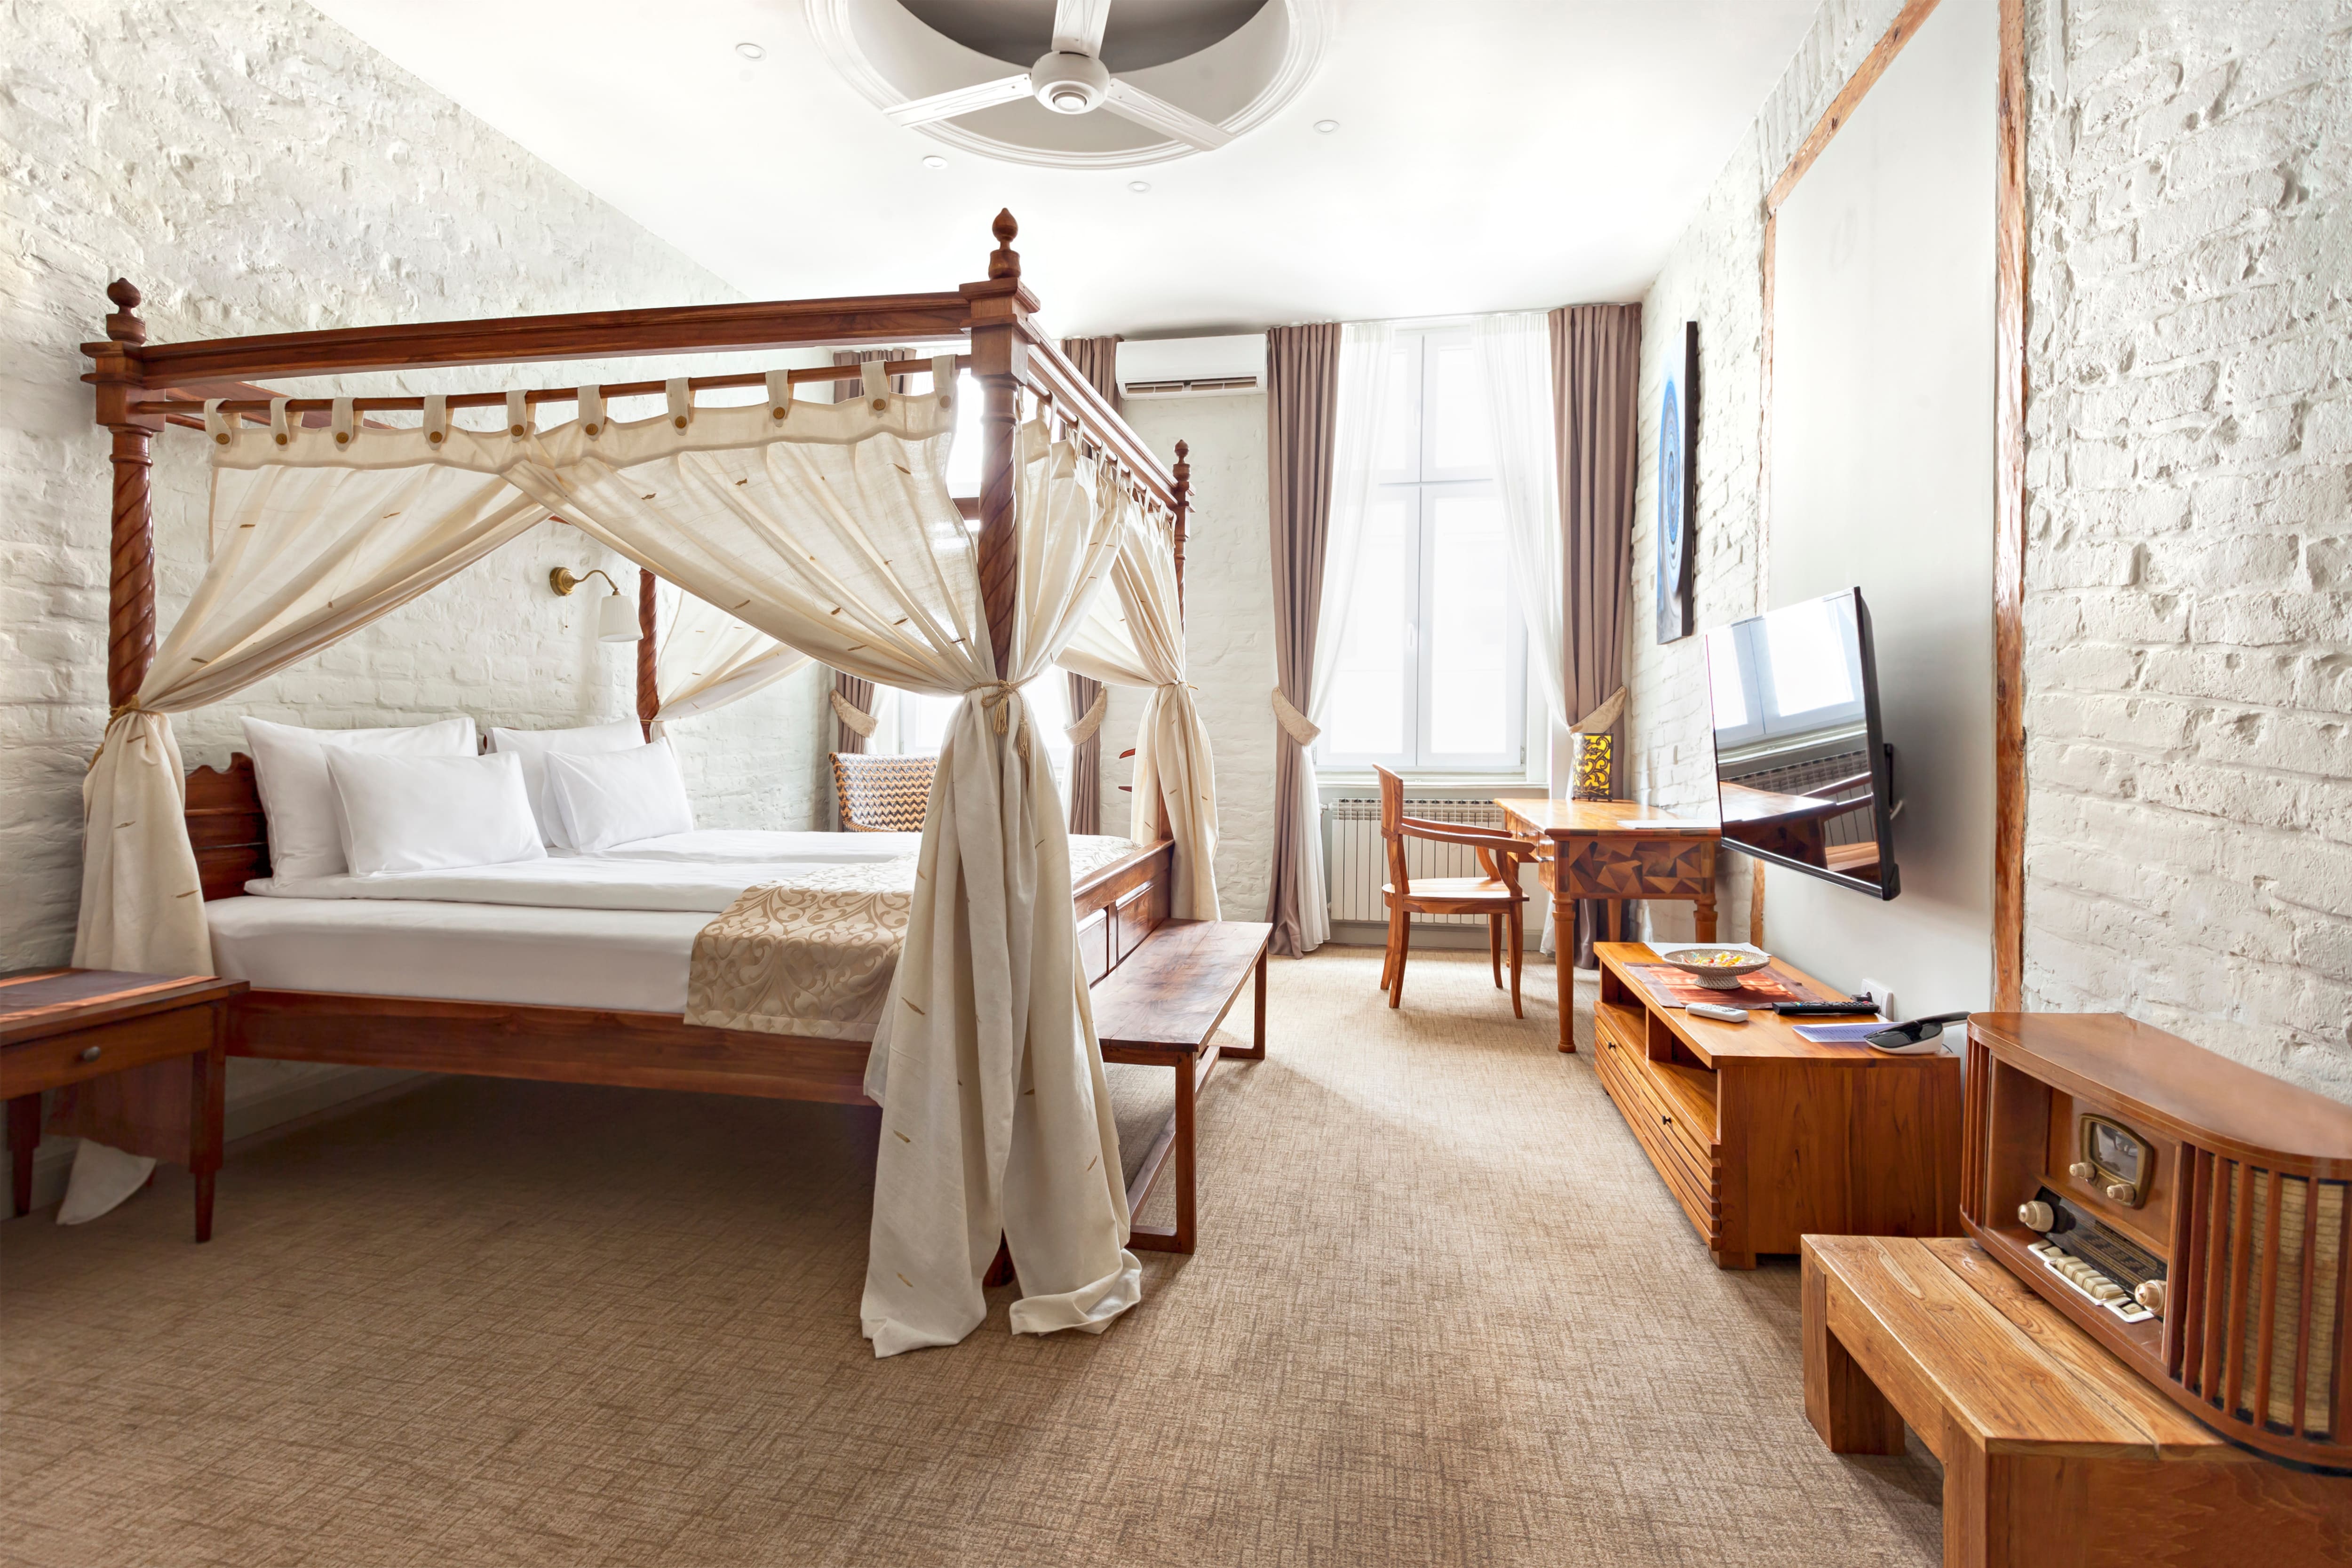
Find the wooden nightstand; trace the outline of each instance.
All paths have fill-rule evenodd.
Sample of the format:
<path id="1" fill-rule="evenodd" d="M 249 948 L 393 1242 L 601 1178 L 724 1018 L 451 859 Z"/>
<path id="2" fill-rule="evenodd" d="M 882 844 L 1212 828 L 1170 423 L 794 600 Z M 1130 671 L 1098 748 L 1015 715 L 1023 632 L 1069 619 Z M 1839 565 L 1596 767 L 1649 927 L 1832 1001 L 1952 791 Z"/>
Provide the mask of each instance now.
<path id="1" fill-rule="evenodd" d="M 211 1235 L 215 1176 L 222 1160 L 225 1062 L 231 1001 L 247 989 L 247 982 L 205 976 L 173 977 L 96 970 L 50 969 L 0 973 L 0 1097 L 6 1099 L 8 1141 L 12 1156 L 12 1213 L 20 1216 L 30 1208 L 33 1156 L 41 1133 L 40 1094 L 48 1089 L 82 1085 L 119 1072 L 184 1058 L 188 1058 L 188 1115 L 142 1131 L 141 1146 L 130 1151 L 185 1165 L 195 1178 L 195 1240 L 205 1242 Z"/>

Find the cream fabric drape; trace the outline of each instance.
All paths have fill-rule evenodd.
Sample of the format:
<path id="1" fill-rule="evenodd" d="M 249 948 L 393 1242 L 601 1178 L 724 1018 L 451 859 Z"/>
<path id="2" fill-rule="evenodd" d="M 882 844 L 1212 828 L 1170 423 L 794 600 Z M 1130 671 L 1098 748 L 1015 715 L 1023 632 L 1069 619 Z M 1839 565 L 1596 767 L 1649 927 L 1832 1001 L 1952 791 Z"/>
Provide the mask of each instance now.
<path id="1" fill-rule="evenodd" d="M 1341 333 L 1330 510 L 1320 600 L 1306 715 L 1310 738 L 1318 731 L 1338 685 L 1337 666 L 1356 603 L 1354 589 L 1376 461 L 1381 416 L 1393 375 L 1395 340 L 1391 322 L 1346 323 Z M 1329 937 L 1329 899 L 1324 862 L 1319 786 L 1310 743 L 1301 743 L 1298 772 L 1298 803 L 1295 819 L 1302 826 L 1296 853 L 1300 871 L 1300 940 L 1304 951 L 1313 951 Z"/>
<path id="2" fill-rule="evenodd" d="M 331 429 L 214 427 L 215 563 L 156 663 L 138 711 L 116 720 L 91 783 L 80 961 L 138 968 L 205 955 L 202 902 L 179 809 L 179 763 L 161 710 L 217 700 L 406 601 L 551 512 L 732 618 L 838 668 L 908 690 L 963 696 L 937 773 L 921 855 L 922 882 L 867 1081 L 886 1108 L 863 1320 L 878 1354 L 957 1341 L 984 1318 L 980 1279 L 1004 1234 L 1026 1291 L 1012 1315 L 1016 1331 L 1101 1327 L 1139 1300 L 1117 1139 L 1076 947 L 1066 832 L 1049 770 L 1016 689 L 1047 666 L 1088 615 L 1117 551 L 1116 483 L 1035 421 L 1018 431 L 1015 489 L 1020 559 L 1014 644 L 1004 680 L 995 674 L 972 540 L 944 485 L 953 395 L 891 395 L 870 366 L 859 398 L 828 405 L 793 402 L 781 372 L 761 405 L 695 409 L 684 382 L 671 383 L 668 416 L 623 426 L 608 421 L 596 388 L 582 388 L 580 419 L 543 432 L 521 424 L 478 433 L 427 416 L 418 428 L 355 427 L 342 404 Z M 934 385 L 953 386 L 952 361 L 940 360 Z"/>
<path id="3" fill-rule="evenodd" d="M 1106 683 L 1147 688 L 1150 692 L 1138 731 L 1129 837 L 1145 844 L 1157 838 L 1159 810 L 1164 802 L 1180 869 L 1171 901 L 1174 919 L 1222 919 L 1214 868 L 1219 826 L 1213 755 L 1193 689 L 1186 679 L 1185 639 L 1175 574 L 1172 534 L 1149 517 L 1131 497 L 1120 496 L 1117 554 L 1110 576 L 1115 592 L 1098 600 L 1094 614 L 1059 658 L 1062 667 Z"/>
<path id="4" fill-rule="evenodd" d="M 669 606 L 656 657 L 657 724 L 708 712 L 744 699 L 812 662 L 809 656 L 789 647 L 692 595 L 679 593 Z"/>

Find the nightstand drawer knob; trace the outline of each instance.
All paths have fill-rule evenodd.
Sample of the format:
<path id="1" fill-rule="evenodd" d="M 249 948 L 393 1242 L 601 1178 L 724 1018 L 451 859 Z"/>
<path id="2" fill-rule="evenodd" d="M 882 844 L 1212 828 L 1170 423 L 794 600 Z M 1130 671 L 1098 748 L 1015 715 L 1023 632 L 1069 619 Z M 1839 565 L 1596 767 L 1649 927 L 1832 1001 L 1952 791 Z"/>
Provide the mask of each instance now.
<path id="1" fill-rule="evenodd" d="M 79 1052 L 79 1060 L 85 1062 L 93 1062 L 100 1058 L 102 1048 L 97 1045 L 89 1045 Z"/>

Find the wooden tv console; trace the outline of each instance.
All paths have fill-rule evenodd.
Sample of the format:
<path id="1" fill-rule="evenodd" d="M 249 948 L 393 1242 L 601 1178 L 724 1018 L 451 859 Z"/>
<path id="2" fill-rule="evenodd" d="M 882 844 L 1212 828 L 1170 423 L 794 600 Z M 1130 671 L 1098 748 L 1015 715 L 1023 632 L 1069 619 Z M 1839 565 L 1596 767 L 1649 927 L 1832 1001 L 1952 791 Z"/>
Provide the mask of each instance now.
<path id="1" fill-rule="evenodd" d="M 1773 1013 L 1753 1013 L 1746 1024 L 1716 1023 L 1657 1003 L 1630 972 L 1630 965 L 1657 963 L 1657 954 L 1642 943 L 1600 943 L 1594 948 L 1602 972 L 1595 1008 L 1595 1062 L 1602 1083 L 1720 1268 L 1753 1268 L 1759 1254 L 1796 1254 L 1804 1235 L 1958 1236 L 1962 1082 L 1958 1055 L 1888 1056 L 1862 1046 L 1808 1043 Z M 1840 993 L 1776 960 L 1769 972 L 1832 996 Z"/>

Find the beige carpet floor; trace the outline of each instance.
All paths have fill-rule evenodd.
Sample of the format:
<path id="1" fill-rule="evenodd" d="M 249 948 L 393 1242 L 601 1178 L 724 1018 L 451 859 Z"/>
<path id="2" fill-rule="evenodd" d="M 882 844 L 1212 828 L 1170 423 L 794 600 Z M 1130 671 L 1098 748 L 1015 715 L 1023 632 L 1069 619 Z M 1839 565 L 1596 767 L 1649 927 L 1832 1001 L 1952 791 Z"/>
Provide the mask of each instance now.
<path id="1" fill-rule="evenodd" d="M 1554 1051 L 1553 970 L 1532 966 L 1524 1023 L 1487 984 L 1484 953 L 1416 955 L 1402 1012 L 1380 1005 L 1376 952 L 1329 950 L 1272 970 L 1270 1060 L 1223 1068 L 1203 1101 L 1203 1244 L 1189 1259 L 1146 1254 L 1146 1302 L 1103 1337 L 1013 1338 L 999 1289 L 990 1321 L 961 1346 L 876 1363 L 856 1330 L 877 1113 L 835 1108 L 451 1078 L 231 1151 L 214 1243 L 188 1243 L 186 1181 L 173 1174 L 103 1222 L 65 1230 L 40 1215 L 0 1226 L 0 1558 L 37 1564 L 1510 1564 L 1801 1568 L 1936 1563 L 1938 1479 L 1931 1459 L 1844 1459 L 1826 1454 L 1802 1417 L 1795 1265 L 1719 1273 L 1607 1100 L 1586 1058 Z M 1118 1068 L 1123 1117 L 1140 1118 L 1169 1075 Z"/>

